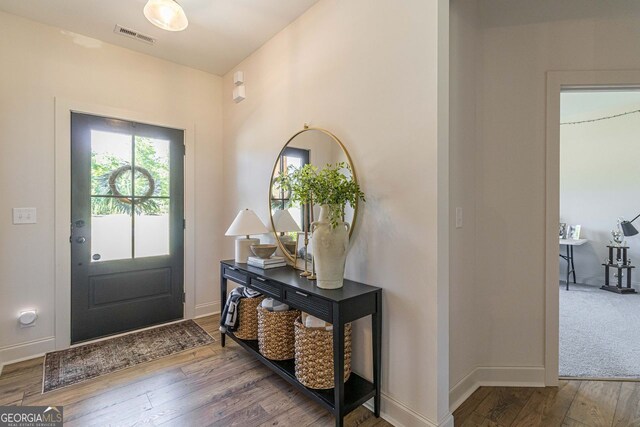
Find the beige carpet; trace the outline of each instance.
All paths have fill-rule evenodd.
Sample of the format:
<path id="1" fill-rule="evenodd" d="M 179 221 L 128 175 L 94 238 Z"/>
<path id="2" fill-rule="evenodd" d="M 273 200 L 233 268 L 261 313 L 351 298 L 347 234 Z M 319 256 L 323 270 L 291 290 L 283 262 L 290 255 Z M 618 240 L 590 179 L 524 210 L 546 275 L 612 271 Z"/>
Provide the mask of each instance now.
<path id="1" fill-rule="evenodd" d="M 622 295 L 599 289 L 597 286 L 577 285 L 571 283 L 569 292 L 565 290 L 563 283 L 560 287 L 560 312 L 559 373 L 561 377 L 602 378 L 619 378 L 640 379 L 640 294 L 628 294 Z"/>
<path id="2" fill-rule="evenodd" d="M 45 357 L 44 368 L 43 393 L 91 379 L 96 377 L 187 350 L 213 343 L 214 339 L 191 319 L 183 322 L 171 324 L 61 351 L 47 353 Z"/>

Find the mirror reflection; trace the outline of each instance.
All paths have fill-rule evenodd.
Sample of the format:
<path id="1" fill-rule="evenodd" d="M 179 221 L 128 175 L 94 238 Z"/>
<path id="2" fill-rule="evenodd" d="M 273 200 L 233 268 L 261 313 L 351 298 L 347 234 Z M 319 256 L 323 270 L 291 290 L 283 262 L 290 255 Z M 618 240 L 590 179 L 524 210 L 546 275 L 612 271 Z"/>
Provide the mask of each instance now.
<path id="1" fill-rule="evenodd" d="M 299 269 L 305 270 L 305 255 L 307 260 L 307 269 L 311 271 L 313 258 L 311 248 L 311 241 L 310 224 L 319 217 L 320 206 L 312 204 L 303 206 L 299 203 L 291 201 L 290 195 L 275 184 L 275 179 L 292 167 L 298 169 L 307 164 L 311 164 L 319 168 L 340 162 L 346 162 L 353 168 L 349 157 L 341 143 L 334 135 L 322 129 L 309 128 L 297 133 L 287 142 L 276 160 L 271 178 L 270 195 L 271 230 L 275 235 L 280 247 L 279 251 L 285 256 Z M 352 207 L 346 206 L 344 221 L 352 224 L 356 212 Z"/>

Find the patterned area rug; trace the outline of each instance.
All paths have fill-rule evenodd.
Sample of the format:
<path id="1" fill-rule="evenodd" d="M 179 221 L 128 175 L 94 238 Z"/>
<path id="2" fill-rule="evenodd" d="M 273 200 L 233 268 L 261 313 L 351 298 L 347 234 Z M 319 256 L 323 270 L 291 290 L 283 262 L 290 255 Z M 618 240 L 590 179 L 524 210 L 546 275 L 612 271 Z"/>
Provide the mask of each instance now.
<path id="1" fill-rule="evenodd" d="M 45 357 L 44 368 L 43 393 L 78 383 L 139 364 L 212 343 L 214 339 L 192 320 L 159 327 L 114 338 L 65 350 L 47 353 Z"/>

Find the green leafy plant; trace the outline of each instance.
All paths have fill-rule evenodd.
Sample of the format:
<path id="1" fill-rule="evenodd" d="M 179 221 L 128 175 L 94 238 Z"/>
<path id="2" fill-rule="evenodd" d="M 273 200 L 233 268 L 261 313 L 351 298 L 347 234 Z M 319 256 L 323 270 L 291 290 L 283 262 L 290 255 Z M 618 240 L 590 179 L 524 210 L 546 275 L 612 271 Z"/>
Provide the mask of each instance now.
<path id="1" fill-rule="evenodd" d="M 158 156 L 152 140 L 142 137 L 136 137 L 136 164 L 146 169 L 151 174 L 155 187 L 151 197 L 140 197 L 146 193 L 149 186 L 148 180 L 139 172 L 135 170 L 135 213 L 139 215 L 160 215 L 166 210 L 165 199 L 157 199 L 152 196 L 169 196 L 169 162 Z M 132 208 L 131 198 L 132 178 L 132 172 L 129 170 L 120 174 L 115 182 L 116 189 L 125 197 L 92 197 L 92 215 L 131 214 Z M 93 178 L 91 184 L 92 195 L 107 196 L 113 196 L 114 193 L 109 183 L 109 179 L 116 170 L 127 166 L 131 169 L 130 163 L 112 155 L 91 153 L 91 174 Z"/>
<path id="2" fill-rule="evenodd" d="M 329 220 L 333 228 L 337 227 L 339 222 L 344 218 L 346 203 L 355 208 L 359 200 L 365 201 L 365 196 L 357 182 L 353 178 L 352 170 L 346 162 L 340 162 L 335 164 L 328 164 L 321 169 L 309 164 L 305 165 L 301 168 L 289 167 L 286 173 L 282 174 L 276 178 L 275 183 L 277 187 L 291 193 L 290 199 L 292 203 L 329 205 Z"/>

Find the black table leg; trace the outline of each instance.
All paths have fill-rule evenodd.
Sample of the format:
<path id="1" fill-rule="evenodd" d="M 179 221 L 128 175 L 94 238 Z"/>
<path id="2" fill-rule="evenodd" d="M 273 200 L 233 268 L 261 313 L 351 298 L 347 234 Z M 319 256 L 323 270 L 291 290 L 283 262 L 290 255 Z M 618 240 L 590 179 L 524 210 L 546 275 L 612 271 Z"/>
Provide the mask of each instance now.
<path id="1" fill-rule="evenodd" d="M 574 261 L 574 251 L 573 246 L 568 246 L 572 249 L 570 250 L 571 254 L 571 269 L 573 277 L 573 281 L 575 285 L 576 283 L 576 275 Z"/>
<path id="2" fill-rule="evenodd" d="M 220 290 L 221 300 L 220 298 L 221 304 L 221 314 L 226 303 L 227 293 L 227 279 L 224 277 L 223 270 L 221 267 L 220 276 Z M 225 340 L 226 336 L 225 333 L 221 333 L 221 346 L 225 348 Z"/>
<path id="3" fill-rule="evenodd" d="M 333 339 L 334 373 L 334 406 L 335 427 L 343 427 L 344 407 L 344 347 L 345 343 L 344 330 L 344 323 L 341 317 L 338 304 L 334 304 L 333 311 Z"/>
<path id="4" fill-rule="evenodd" d="M 378 292 L 376 296 L 376 312 L 372 316 L 372 337 L 373 369 L 373 380 L 376 393 L 374 400 L 374 414 L 378 419 L 380 416 L 381 384 L 381 343 L 382 321 L 382 293 Z"/>
<path id="5" fill-rule="evenodd" d="M 566 257 L 567 265 L 566 284 L 566 289 L 568 292 L 569 288 L 569 284 L 570 274 L 571 268 L 570 270 L 571 263 L 571 259 L 570 250 L 571 246 L 567 244 L 567 253 Z"/>

